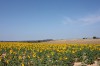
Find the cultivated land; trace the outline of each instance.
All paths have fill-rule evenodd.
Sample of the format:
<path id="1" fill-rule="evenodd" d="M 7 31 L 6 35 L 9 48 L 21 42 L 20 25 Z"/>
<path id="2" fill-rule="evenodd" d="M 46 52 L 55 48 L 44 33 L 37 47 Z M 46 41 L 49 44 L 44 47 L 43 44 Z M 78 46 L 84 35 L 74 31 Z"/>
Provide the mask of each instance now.
<path id="1" fill-rule="evenodd" d="M 64 43 L 69 44 L 100 44 L 100 39 L 75 39 L 71 40 L 58 40 L 50 41 L 47 43 L 54 44 L 66 44 Z M 81 66 L 81 62 L 76 62 L 75 61 L 74 66 Z M 97 63 L 97 61 L 95 61 L 94 64 L 88 65 L 86 66 L 98 66 Z"/>
<path id="2" fill-rule="evenodd" d="M 26 42 L 28 41 L 22 42 L 24 41 L 18 42 L 19 41 L 15 42 L 0 42 L 0 66 L 83 66 L 82 63 L 82 62 L 87 64 L 86 66 L 100 66 L 100 39 L 75 39 L 71 40 L 59 40 L 47 41 L 43 42 L 45 41 L 40 41 L 32 42 L 34 41 Z M 99 65 L 98 64 L 99 62 Z"/>
<path id="3" fill-rule="evenodd" d="M 100 39 L 72 39 L 70 40 L 59 40 L 49 41 L 46 43 L 59 44 L 100 44 Z"/>

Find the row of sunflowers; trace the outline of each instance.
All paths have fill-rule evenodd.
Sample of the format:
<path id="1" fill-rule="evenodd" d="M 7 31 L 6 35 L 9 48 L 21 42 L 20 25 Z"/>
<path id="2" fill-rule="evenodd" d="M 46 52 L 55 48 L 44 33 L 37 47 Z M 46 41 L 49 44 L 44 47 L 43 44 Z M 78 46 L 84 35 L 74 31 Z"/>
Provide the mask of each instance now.
<path id="1" fill-rule="evenodd" d="M 43 42 L 45 43 L 40 42 L 42 43 L 33 43 L 17 42 L 0 42 L 0 66 L 73 66 L 74 62 L 83 62 L 87 64 L 91 64 L 94 63 L 95 60 L 100 57 L 100 44 L 50 44 Z"/>

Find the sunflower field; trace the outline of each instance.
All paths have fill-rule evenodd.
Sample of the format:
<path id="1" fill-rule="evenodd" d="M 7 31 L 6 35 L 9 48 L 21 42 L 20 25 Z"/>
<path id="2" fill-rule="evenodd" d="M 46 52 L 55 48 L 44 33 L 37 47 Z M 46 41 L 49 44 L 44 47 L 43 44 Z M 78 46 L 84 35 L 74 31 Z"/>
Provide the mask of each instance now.
<path id="1" fill-rule="evenodd" d="M 73 66 L 74 62 L 81 61 L 79 62 L 83 62 L 87 64 L 91 64 L 94 63 L 95 60 L 100 57 L 100 44 L 49 44 L 45 42 L 41 43 L 43 42 L 38 43 L 34 43 L 18 42 L 0 42 L 0 66 Z"/>

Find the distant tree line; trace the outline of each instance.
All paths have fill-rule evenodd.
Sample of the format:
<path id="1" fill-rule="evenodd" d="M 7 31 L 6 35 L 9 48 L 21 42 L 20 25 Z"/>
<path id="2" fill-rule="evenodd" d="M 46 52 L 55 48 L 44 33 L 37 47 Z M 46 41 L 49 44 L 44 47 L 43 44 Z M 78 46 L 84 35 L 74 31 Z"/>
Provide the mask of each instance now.
<path id="1" fill-rule="evenodd" d="M 42 42 L 53 41 L 53 39 L 45 39 L 43 40 L 32 40 L 20 41 L 0 41 L 1 42 L 24 42 L 31 43 L 35 43 Z"/>
<path id="2" fill-rule="evenodd" d="M 99 37 L 93 36 L 92 39 L 100 39 Z M 85 39 L 89 39 L 87 38 L 82 38 Z"/>

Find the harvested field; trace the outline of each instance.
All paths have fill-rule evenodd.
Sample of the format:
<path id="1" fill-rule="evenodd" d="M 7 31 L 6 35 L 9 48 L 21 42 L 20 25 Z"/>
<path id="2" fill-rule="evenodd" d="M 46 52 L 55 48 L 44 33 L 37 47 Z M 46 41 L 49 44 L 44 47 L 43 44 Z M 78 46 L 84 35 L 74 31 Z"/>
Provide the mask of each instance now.
<path id="1" fill-rule="evenodd" d="M 49 41 L 48 43 L 61 44 L 66 44 L 64 43 L 69 44 L 100 44 L 100 39 L 75 39 L 71 40 L 59 40 Z"/>

